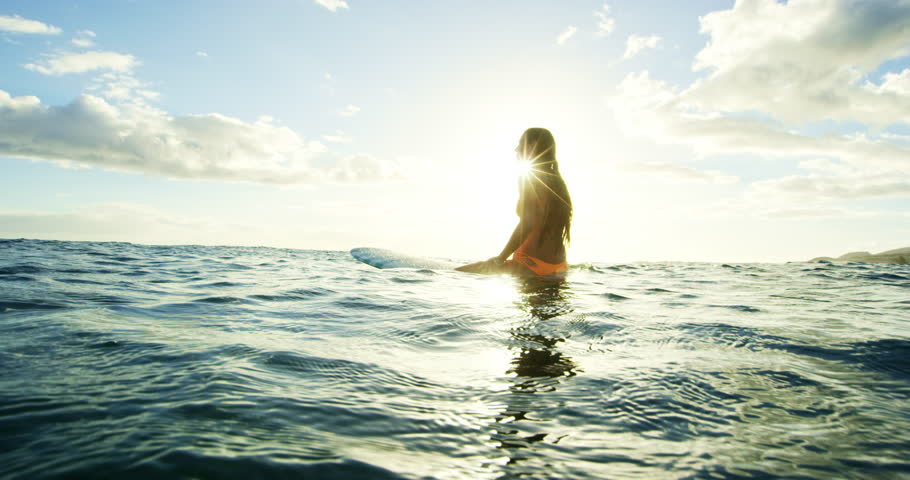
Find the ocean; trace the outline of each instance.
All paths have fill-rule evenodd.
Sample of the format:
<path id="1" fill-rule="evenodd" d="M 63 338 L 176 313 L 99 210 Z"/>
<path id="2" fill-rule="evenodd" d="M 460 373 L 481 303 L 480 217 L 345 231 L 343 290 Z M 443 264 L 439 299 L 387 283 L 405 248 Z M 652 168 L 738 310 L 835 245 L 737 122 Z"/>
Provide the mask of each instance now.
<path id="1" fill-rule="evenodd" d="M 541 282 L 431 270 L 379 270 L 356 261 L 346 252 L 244 247 L 166 246 L 62 241 L 0 240 L 0 478 L 252 478 L 415 479 L 910 478 L 910 265 L 794 263 L 776 264 L 667 263 L 575 264 L 564 283 Z"/>

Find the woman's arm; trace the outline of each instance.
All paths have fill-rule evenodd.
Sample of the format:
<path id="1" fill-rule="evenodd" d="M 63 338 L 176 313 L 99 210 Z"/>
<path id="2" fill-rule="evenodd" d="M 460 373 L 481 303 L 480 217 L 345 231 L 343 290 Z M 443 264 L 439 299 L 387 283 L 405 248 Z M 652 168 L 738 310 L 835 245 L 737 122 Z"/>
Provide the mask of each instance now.
<path id="1" fill-rule="evenodd" d="M 482 273 L 491 274 L 504 273 L 502 270 L 502 264 L 524 241 L 530 233 L 531 229 L 526 227 L 524 221 L 520 221 L 516 226 L 507 244 L 499 255 L 486 260 L 455 268 L 455 270 L 472 273 Z"/>
<path id="2" fill-rule="evenodd" d="M 507 243 L 499 255 L 495 258 L 501 261 L 505 261 L 527 238 L 540 221 L 543 213 L 541 210 L 537 196 L 537 192 L 527 184 L 523 185 L 524 190 L 519 199 L 516 210 L 519 217 L 519 222 L 516 226 Z"/>
<path id="3" fill-rule="evenodd" d="M 520 196 L 516 210 L 520 218 L 507 243 L 499 255 L 486 260 L 455 268 L 455 270 L 473 273 L 503 273 L 503 263 L 527 238 L 541 219 L 542 213 L 535 192 L 525 183 L 522 187 L 526 189 Z M 528 194 L 533 195 L 532 201 L 525 201 Z"/>
<path id="4" fill-rule="evenodd" d="M 527 227 L 526 222 L 522 220 L 516 226 L 508 242 L 499 255 L 486 260 L 455 268 L 455 270 L 472 273 L 494 274 L 503 273 L 512 273 L 504 270 L 503 262 L 522 244 L 531 232 L 531 228 Z"/>
<path id="5" fill-rule="evenodd" d="M 494 258 L 499 260 L 500 263 L 504 261 L 525 241 L 532 230 L 531 226 L 527 225 L 527 221 L 522 218 L 516 226 L 507 243 L 498 256 Z"/>

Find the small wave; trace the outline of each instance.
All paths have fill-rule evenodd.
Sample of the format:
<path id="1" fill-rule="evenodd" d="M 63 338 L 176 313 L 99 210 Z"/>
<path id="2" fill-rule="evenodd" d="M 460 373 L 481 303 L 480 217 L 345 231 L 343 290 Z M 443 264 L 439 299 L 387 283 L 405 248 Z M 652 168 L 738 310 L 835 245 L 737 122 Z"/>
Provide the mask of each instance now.
<path id="1" fill-rule="evenodd" d="M 374 300 L 354 297 L 347 297 L 332 303 L 337 307 L 364 310 L 391 311 L 397 311 L 408 310 L 407 306 L 396 304 L 380 303 Z"/>
<path id="2" fill-rule="evenodd" d="M 628 300 L 631 298 L 617 294 L 611 293 L 607 292 L 609 293 L 605 293 L 601 295 L 610 300 L 619 301 Z"/>
<path id="3" fill-rule="evenodd" d="M 391 369 L 381 367 L 371 363 L 364 363 L 342 359 L 311 356 L 293 352 L 281 351 L 261 353 L 255 360 L 256 363 L 267 367 L 271 370 L 292 372 L 296 375 L 314 375 L 346 384 L 352 384 L 364 379 L 364 388 L 381 388 L 389 390 L 400 387 L 410 387 L 414 386 L 433 387 L 433 383 L 421 378 Z"/>
<path id="4" fill-rule="evenodd" d="M 615 386 L 611 396 L 603 404 L 604 419 L 614 425 L 621 425 L 623 430 L 645 432 L 663 439 L 673 441 L 685 441 L 700 436 L 722 437 L 731 436 L 728 432 L 730 425 L 739 421 L 736 414 L 737 405 L 742 404 L 747 400 L 746 396 L 724 392 L 707 380 L 674 374 L 662 375 L 653 371 L 646 371 L 647 377 L 628 379 Z"/>
<path id="5" fill-rule="evenodd" d="M 763 377 L 763 379 L 770 380 L 775 386 L 775 388 L 783 388 L 785 389 L 803 387 L 820 387 L 824 385 L 814 380 L 808 378 L 796 372 L 779 370 L 757 370 L 749 373 L 752 375 Z"/>
<path id="6" fill-rule="evenodd" d="M 66 305 L 53 304 L 49 303 L 33 302 L 0 301 L 0 313 L 6 313 L 14 311 L 43 310 L 54 310 L 67 308 Z"/>
<path id="7" fill-rule="evenodd" d="M 652 294 L 673 293 L 675 293 L 673 291 L 661 288 L 650 288 L 645 290 L 646 293 Z"/>
<path id="8" fill-rule="evenodd" d="M 838 280 L 839 278 L 834 276 L 825 274 L 817 273 L 813 273 L 808 275 L 811 275 L 809 276 L 831 280 Z"/>
<path id="9" fill-rule="evenodd" d="M 0 277 L 0 281 L 7 282 L 17 282 L 15 281 L 32 282 L 37 281 L 37 279 L 33 277 L 25 275 L 8 275 Z"/>
<path id="10" fill-rule="evenodd" d="M 210 283 L 192 285 L 191 288 L 201 289 L 212 288 L 219 288 L 240 287 L 249 285 L 249 284 L 234 282 L 222 281 Z"/>
<path id="11" fill-rule="evenodd" d="M 97 265 L 116 266 L 121 267 L 126 266 L 121 262 L 106 260 L 97 260 L 92 263 Z"/>
<path id="12" fill-rule="evenodd" d="M 0 267 L 0 275 L 9 275 L 32 274 L 39 274 L 48 271 L 48 269 L 36 265 L 26 264 L 17 265 L 6 267 Z"/>
<path id="13" fill-rule="evenodd" d="M 255 267 L 253 267 L 247 265 L 235 263 L 231 263 L 224 265 L 224 266 L 231 270 L 251 270 Z"/>
<path id="14" fill-rule="evenodd" d="M 431 279 L 423 278 L 413 278 L 397 277 L 393 277 L 389 280 L 395 283 L 408 284 L 422 283 L 426 283 L 432 281 Z"/>
<path id="15" fill-rule="evenodd" d="M 288 295 L 292 295 L 305 298 L 322 296 L 337 293 L 333 290 L 320 287 L 314 288 L 299 288 L 290 290 L 285 293 Z"/>
<path id="16" fill-rule="evenodd" d="M 771 348 L 779 349 L 786 342 L 785 338 L 763 333 L 757 329 L 723 323 L 684 323 L 674 326 L 680 333 L 676 337 L 681 341 L 695 343 L 708 342 L 734 348 L 743 348 L 755 351 Z"/>
<path id="17" fill-rule="evenodd" d="M 104 305 L 127 304 L 132 303 L 136 300 L 130 298 L 119 296 L 93 292 L 91 293 L 68 293 L 66 297 L 79 301 L 88 303 L 88 305 Z"/>
<path id="18" fill-rule="evenodd" d="M 599 273 L 603 271 L 595 265 L 588 263 L 581 263 L 579 264 L 574 264 L 570 265 L 570 270 L 575 271 L 585 271 Z M 615 268 L 611 267 L 605 267 L 611 270 L 615 270 Z"/>
<path id="19" fill-rule="evenodd" d="M 122 276 L 133 277 L 138 277 L 145 276 L 150 274 L 151 273 L 145 270 L 131 270 L 133 271 L 122 272 L 121 274 Z"/>
<path id="20" fill-rule="evenodd" d="M 910 379 L 910 340 L 891 338 L 881 339 L 856 343 L 852 345 L 850 356 L 853 361 L 857 362 L 866 369 L 888 373 L 902 379 Z"/>
<path id="21" fill-rule="evenodd" d="M 761 309 L 753 307 L 746 305 L 708 305 L 709 307 L 716 308 L 724 308 L 744 312 L 750 313 L 754 313 L 761 312 Z"/>
<path id="22" fill-rule="evenodd" d="M 212 297 L 207 297 L 194 300 L 192 301 L 199 303 L 222 304 L 245 303 L 250 303 L 248 300 L 241 298 L 230 296 L 214 296 Z"/>
<path id="23" fill-rule="evenodd" d="M 98 270 L 87 269 L 75 268 L 65 268 L 61 269 L 56 270 L 57 273 L 76 274 L 90 274 L 97 273 Z"/>
<path id="24" fill-rule="evenodd" d="M 880 273 L 876 274 L 866 274 L 859 276 L 862 278 L 873 280 L 903 281 L 910 281 L 910 277 L 907 276 L 889 273 Z M 905 286 L 910 287 L 910 283 L 901 286 Z"/>
<path id="25" fill-rule="evenodd" d="M 298 288 L 285 291 L 278 294 L 253 294 L 248 297 L 257 300 L 273 302 L 295 301 L 306 300 L 330 295 L 336 293 L 335 291 L 322 288 L 314 288 L 310 289 L 304 288 Z"/>
<path id="26" fill-rule="evenodd" d="M 304 463 L 299 461 L 299 454 L 288 454 L 280 450 L 252 456 L 220 456 L 213 444 L 212 450 L 203 450 L 198 447 L 185 447 L 162 454 L 156 451 L 146 453 L 149 457 L 148 461 L 114 462 L 110 464 L 91 464 L 83 470 L 71 470 L 65 472 L 67 477 L 84 478 L 96 476 L 98 471 L 128 471 L 141 478 L 162 478 L 172 476 L 174 472 L 193 472 L 192 478 L 238 478 L 238 473 L 244 478 L 274 478 L 291 479 L 295 478 L 346 479 L 404 480 L 410 477 L 396 474 L 387 469 L 365 462 L 348 459 L 323 460 Z M 325 456 L 312 446 L 315 442 L 311 441 L 309 449 L 315 450 L 311 457 Z"/>
<path id="27" fill-rule="evenodd" d="M 90 280 L 71 278 L 64 278 L 60 279 L 54 279 L 55 281 L 63 283 L 75 284 L 98 285 L 106 285 L 109 283 Z"/>

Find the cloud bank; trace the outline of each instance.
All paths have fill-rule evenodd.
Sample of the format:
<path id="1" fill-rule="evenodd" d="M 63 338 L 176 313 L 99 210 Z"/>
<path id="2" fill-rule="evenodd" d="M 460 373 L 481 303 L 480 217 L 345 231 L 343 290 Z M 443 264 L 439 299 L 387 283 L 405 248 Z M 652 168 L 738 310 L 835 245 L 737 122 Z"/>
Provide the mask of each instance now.
<path id="1" fill-rule="evenodd" d="M 711 36 L 709 43 L 696 57 L 693 67 L 696 71 L 710 72 L 710 76 L 686 93 L 685 102 L 710 110 L 739 111 L 760 110 L 786 122 L 804 122 L 826 120 L 858 121 L 879 126 L 910 121 L 910 99 L 906 90 L 910 77 L 910 69 L 891 74 L 879 84 L 867 79 L 886 61 L 910 55 L 910 1 L 795 0 L 784 4 L 769 0 L 739 1 L 733 9 L 709 14 L 701 19 L 701 31 Z"/>
<path id="2" fill-rule="evenodd" d="M 740 153 L 799 160 L 814 158 L 831 160 L 843 167 L 836 171 L 824 171 L 809 163 L 802 166 L 811 173 L 753 184 L 756 192 L 792 199 L 848 199 L 910 195 L 910 144 L 881 131 L 882 127 L 910 125 L 910 69 L 880 72 L 890 61 L 910 55 L 910 1 L 793 0 L 783 4 L 772 0 L 740 0 L 729 10 L 713 12 L 701 18 L 701 31 L 711 38 L 695 58 L 693 69 L 706 75 L 684 89 L 653 78 L 647 71 L 629 74 L 617 87 L 617 94 L 609 99 L 609 106 L 626 133 L 649 137 L 656 141 L 690 145 L 699 155 Z"/>
<path id="3" fill-rule="evenodd" d="M 266 117 L 251 123 L 217 114 L 170 116 L 160 110 L 141 104 L 113 104 L 98 96 L 83 94 L 67 105 L 49 107 L 33 96 L 13 97 L 0 89 L 0 155 L 80 165 L 96 166 L 115 171 L 139 173 L 173 178 L 281 184 L 329 182 L 371 182 L 401 178 L 394 164 L 366 155 L 358 155 L 326 161 L 325 146 L 315 141 L 307 141 L 288 128 L 276 124 Z"/>

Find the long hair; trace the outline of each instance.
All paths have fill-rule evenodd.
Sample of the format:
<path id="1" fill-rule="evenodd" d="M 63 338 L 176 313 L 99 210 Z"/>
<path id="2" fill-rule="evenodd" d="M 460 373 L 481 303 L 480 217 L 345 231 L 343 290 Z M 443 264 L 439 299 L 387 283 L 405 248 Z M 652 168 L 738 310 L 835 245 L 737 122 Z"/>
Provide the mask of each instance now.
<path id="1" fill-rule="evenodd" d="M 564 244 L 568 244 L 571 239 L 570 233 L 573 211 L 572 202 L 565 182 L 561 175 L 556 155 L 555 139 L 550 131 L 544 128 L 529 128 L 523 134 L 519 143 L 518 151 L 522 157 L 530 162 L 530 168 L 527 174 L 527 180 L 536 196 L 545 199 L 543 203 L 545 207 L 544 224 L 541 237 L 545 237 L 555 231 L 560 235 Z"/>

